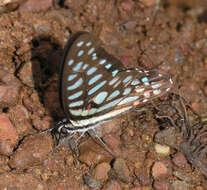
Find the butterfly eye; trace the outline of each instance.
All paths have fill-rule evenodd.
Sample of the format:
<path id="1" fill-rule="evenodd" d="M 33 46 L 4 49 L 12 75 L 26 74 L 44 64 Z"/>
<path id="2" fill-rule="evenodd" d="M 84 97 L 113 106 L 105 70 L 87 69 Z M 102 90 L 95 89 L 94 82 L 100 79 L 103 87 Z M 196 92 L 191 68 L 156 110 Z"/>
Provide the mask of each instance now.
<path id="1" fill-rule="evenodd" d="M 118 60 L 113 56 L 108 53 L 102 48 L 98 39 L 92 35 L 86 32 L 81 32 L 76 34 L 71 38 L 66 46 L 60 74 L 60 94 L 61 104 L 67 118 L 71 123 L 70 128 L 71 133 L 78 132 L 85 132 L 98 126 L 98 123 L 103 122 L 130 110 L 135 106 L 137 106 L 162 95 L 169 91 L 172 85 L 172 81 L 169 75 L 160 73 L 156 70 L 141 70 L 137 68 L 132 69 L 128 69 Z M 65 125 L 61 129 L 61 133 L 69 133 L 67 129 L 69 125 Z"/>

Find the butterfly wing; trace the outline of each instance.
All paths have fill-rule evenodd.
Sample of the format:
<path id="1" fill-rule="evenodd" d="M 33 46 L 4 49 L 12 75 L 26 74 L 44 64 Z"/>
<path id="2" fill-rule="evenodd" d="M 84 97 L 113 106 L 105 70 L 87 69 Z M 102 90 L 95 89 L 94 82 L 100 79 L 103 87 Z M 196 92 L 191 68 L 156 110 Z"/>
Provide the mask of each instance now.
<path id="1" fill-rule="evenodd" d="M 66 47 L 63 61 L 62 61 L 60 85 L 60 95 L 62 106 L 66 115 L 74 126 L 83 127 L 96 124 L 97 123 L 109 119 L 129 110 L 133 107 L 147 101 L 148 100 L 159 96 L 166 92 L 171 87 L 171 81 L 170 76 L 159 73 L 155 70 L 146 71 L 137 69 L 126 69 L 120 61 L 108 53 L 101 47 L 101 43 L 97 38 L 86 32 L 81 32 L 74 35 L 69 41 Z"/>

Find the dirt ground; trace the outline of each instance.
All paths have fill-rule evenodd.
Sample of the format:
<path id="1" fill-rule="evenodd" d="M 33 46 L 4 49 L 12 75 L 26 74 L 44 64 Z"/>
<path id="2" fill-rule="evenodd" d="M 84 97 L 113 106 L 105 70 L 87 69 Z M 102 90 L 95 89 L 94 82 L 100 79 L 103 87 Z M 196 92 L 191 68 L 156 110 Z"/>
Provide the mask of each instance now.
<path id="1" fill-rule="evenodd" d="M 199 0 L 73 0 L 0 0 L 0 190 L 86 190 L 91 189 L 118 190 L 207 190 L 207 1 Z M 116 157 L 112 157 L 98 142 L 86 134 L 79 143 L 79 156 L 74 155 L 66 142 L 56 148 L 56 139 L 49 133 L 44 131 L 55 126 L 56 122 L 65 117 L 59 103 L 58 88 L 59 67 L 64 48 L 68 40 L 76 31 L 87 31 L 99 37 L 105 49 L 123 62 L 126 67 L 140 67 L 148 69 L 156 68 L 172 75 L 173 87 L 168 94 L 150 103 L 139 106 L 133 111 L 116 118 L 97 128 L 98 135 L 102 138 L 114 153 Z"/>

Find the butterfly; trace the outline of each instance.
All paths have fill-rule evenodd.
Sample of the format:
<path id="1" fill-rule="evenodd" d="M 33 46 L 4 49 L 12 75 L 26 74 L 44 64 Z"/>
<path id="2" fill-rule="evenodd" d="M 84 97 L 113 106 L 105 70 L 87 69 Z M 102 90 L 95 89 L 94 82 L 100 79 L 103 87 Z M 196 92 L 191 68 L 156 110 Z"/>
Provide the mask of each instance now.
<path id="1" fill-rule="evenodd" d="M 156 70 L 147 70 L 135 68 L 127 68 L 116 58 L 112 55 L 106 52 L 101 45 L 101 42 L 98 38 L 87 32 L 78 32 L 72 36 L 66 45 L 61 65 L 61 69 L 59 77 L 59 95 L 61 105 L 67 118 L 58 123 L 56 128 L 59 133 L 73 135 L 78 132 L 82 134 L 90 130 L 94 130 L 101 123 L 111 119 L 132 109 L 137 106 L 162 95 L 169 91 L 172 85 L 172 81 L 169 74 L 164 74 Z"/>

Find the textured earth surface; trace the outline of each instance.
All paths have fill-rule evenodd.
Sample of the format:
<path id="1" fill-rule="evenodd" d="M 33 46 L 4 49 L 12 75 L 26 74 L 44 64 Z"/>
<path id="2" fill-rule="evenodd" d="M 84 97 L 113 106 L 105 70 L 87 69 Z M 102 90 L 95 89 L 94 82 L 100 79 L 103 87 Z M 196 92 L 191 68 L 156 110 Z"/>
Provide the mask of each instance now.
<path id="1" fill-rule="evenodd" d="M 41 190 L 46 189 L 55 190 L 60 189 L 87 190 L 91 189 L 118 190 L 207 190 L 207 75 L 207 2 L 202 0 L 105 0 L 7 0 L 0 0 L 0 189 Z M 89 31 L 100 38 L 105 49 L 123 62 L 126 67 L 140 67 L 149 69 L 156 68 L 172 75 L 174 86 L 167 95 L 147 104 L 138 106 L 133 112 L 125 114 L 106 123 L 97 128 L 97 133 L 106 143 L 114 153 L 116 157 L 112 157 L 98 142 L 86 134 L 79 142 L 79 156 L 74 155 L 66 142 L 57 147 L 55 138 L 49 132 L 42 132 L 53 127 L 64 115 L 59 103 L 58 92 L 58 72 L 64 47 L 70 37 L 77 31 Z"/>

